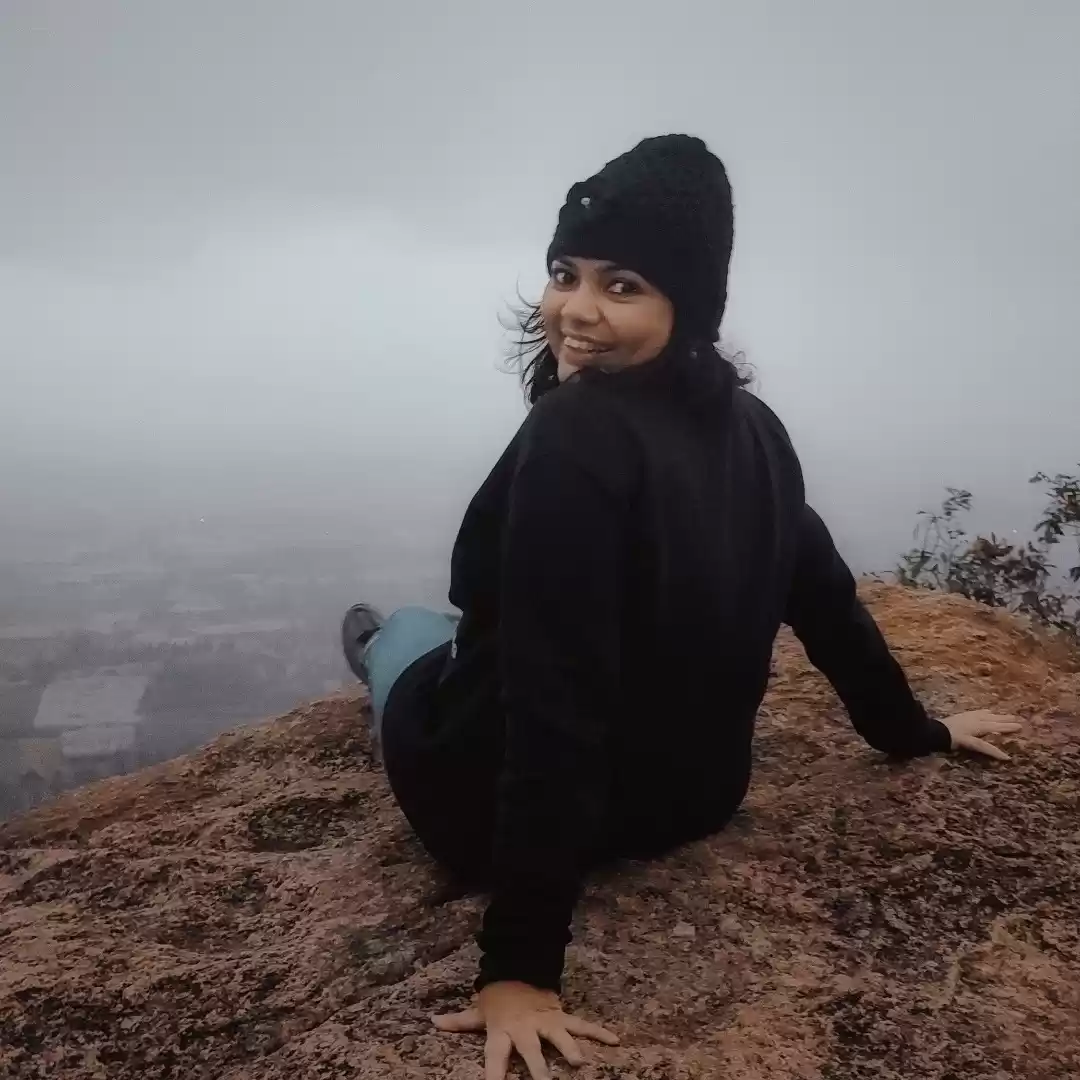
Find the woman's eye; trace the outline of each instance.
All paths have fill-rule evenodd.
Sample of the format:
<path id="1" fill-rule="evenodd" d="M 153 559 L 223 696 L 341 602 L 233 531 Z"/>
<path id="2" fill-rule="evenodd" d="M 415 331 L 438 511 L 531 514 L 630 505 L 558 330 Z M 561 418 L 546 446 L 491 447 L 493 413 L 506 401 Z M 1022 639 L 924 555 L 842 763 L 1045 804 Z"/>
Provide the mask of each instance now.
<path id="1" fill-rule="evenodd" d="M 556 267 L 551 270 L 551 279 L 556 285 L 564 287 L 571 285 L 573 280 L 572 274 L 568 269 Z"/>
<path id="2" fill-rule="evenodd" d="M 614 294 L 622 296 L 631 295 L 637 291 L 637 287 L 635 283 L 626 279 L 616 279 L 610 284 L 610 289 Z"/>

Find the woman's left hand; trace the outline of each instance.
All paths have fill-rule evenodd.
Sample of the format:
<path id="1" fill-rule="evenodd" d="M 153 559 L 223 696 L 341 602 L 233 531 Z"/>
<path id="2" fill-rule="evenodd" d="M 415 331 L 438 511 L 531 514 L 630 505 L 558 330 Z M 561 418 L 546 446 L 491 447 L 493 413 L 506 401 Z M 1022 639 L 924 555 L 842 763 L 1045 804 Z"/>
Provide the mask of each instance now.
<path id="1" fill-rule="evenodd" d="M 1010 756 L 988 741 L 981 736 L 1010 734 L 1021 730 L 1022 726 L 1014 716 L 1006 716 L 992 713 L 987 710 L 976 710 L 953 715 L 940 721 L 950 730 L 953 749 L 963 749 L 1007 762 Z"/>
<path id="2" fill-rule="evenodd" d="M 505 1080 L 513 1051 L 517 1051 L 526 1063 L 532 1080 L 549 1080 L 550 1075 L 544 1057 L 541 1040 L 545 1040 L 556 1048 L 571 1066 L 580 1066 L 584 1060 L 573 1036 L 594 1040 L 610 1046 L 618 1045 L 618 1037 L 605 1029 L 564 1012 L 557 994 L 517 982 L 501 982 L 488 985 L 478 994 L 474 1007 L 463 1012 L 434 1017 L 435 1026 L 442 1032 L 487 1032 L 485 1080 Z"/>

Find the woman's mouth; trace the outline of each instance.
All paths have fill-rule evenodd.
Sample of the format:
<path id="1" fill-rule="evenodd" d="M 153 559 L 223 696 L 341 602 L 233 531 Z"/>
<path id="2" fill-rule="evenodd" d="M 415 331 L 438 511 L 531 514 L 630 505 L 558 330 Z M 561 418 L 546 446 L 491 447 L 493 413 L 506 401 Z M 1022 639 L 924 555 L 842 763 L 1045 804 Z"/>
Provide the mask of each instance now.
<path id="1" fill-rule="evenodd" d="M 563 347 L 573 352 L 583 355 L 597 355 L 611 350 L 609 346 L 602 346 L 586 339 L 576 337 L 572 335 L 565 335 L 563 339 Z"/>

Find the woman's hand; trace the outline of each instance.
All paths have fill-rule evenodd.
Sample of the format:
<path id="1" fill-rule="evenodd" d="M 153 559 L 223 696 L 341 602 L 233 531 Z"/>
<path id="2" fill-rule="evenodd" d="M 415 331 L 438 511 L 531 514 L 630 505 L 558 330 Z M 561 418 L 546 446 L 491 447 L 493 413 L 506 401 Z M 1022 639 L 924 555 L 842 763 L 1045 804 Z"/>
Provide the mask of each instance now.
<path id="1" fill-rule="evenodd" d="M 505 1080 L 514 1049 L 524 1059 L 533 1080 L 549 1080 L 550 1075 L 542 1052 L 541 1039 L 551 1043 L 571 1066 L 580 1066 L 584 1060 L 573 1036 L 590 1039 L 611 1046 L 619 1044 L 617 1036 L 596 1025 L 563 1012 L 557 994 L 517 982 L 500 982 L 488 985 L 478 994 L 475 1007 L 460 1013 L 434 1017 L 435 1026 L 442 1032 L 487 1032 L 485 1080 Z"/>
<path id="2" fill-rule="evenodd" d="M 1016 717 L 999 715 L 985 710 L 975 710 L 954 715 L 941 721 L 950 731 L 953 749 L 964 749 L 1003 761 L 1009 760 L 1009 755 L 984 739 L 980 736 L 1014 733 L 1022 729 L 1022 724 L 1018 722 Z"/>

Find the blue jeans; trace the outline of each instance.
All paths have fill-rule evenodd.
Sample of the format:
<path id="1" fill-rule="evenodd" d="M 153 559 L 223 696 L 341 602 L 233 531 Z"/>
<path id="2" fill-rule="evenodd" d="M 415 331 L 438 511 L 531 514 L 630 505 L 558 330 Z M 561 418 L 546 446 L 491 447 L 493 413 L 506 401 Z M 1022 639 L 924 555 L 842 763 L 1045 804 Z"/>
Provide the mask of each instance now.
<path id="1" fill-rule="evenodd" d="M 376 742 L 381 741 L 381 728 L 384 709 L 392 687 L 401 674 L 418 659 L 434 649 L 453 639 L 457 618 L 422 607 L 405 607 L 394 612 L 366 645 L 364 658 L 372 704 L 373 722 L 372 732 Z"/>

